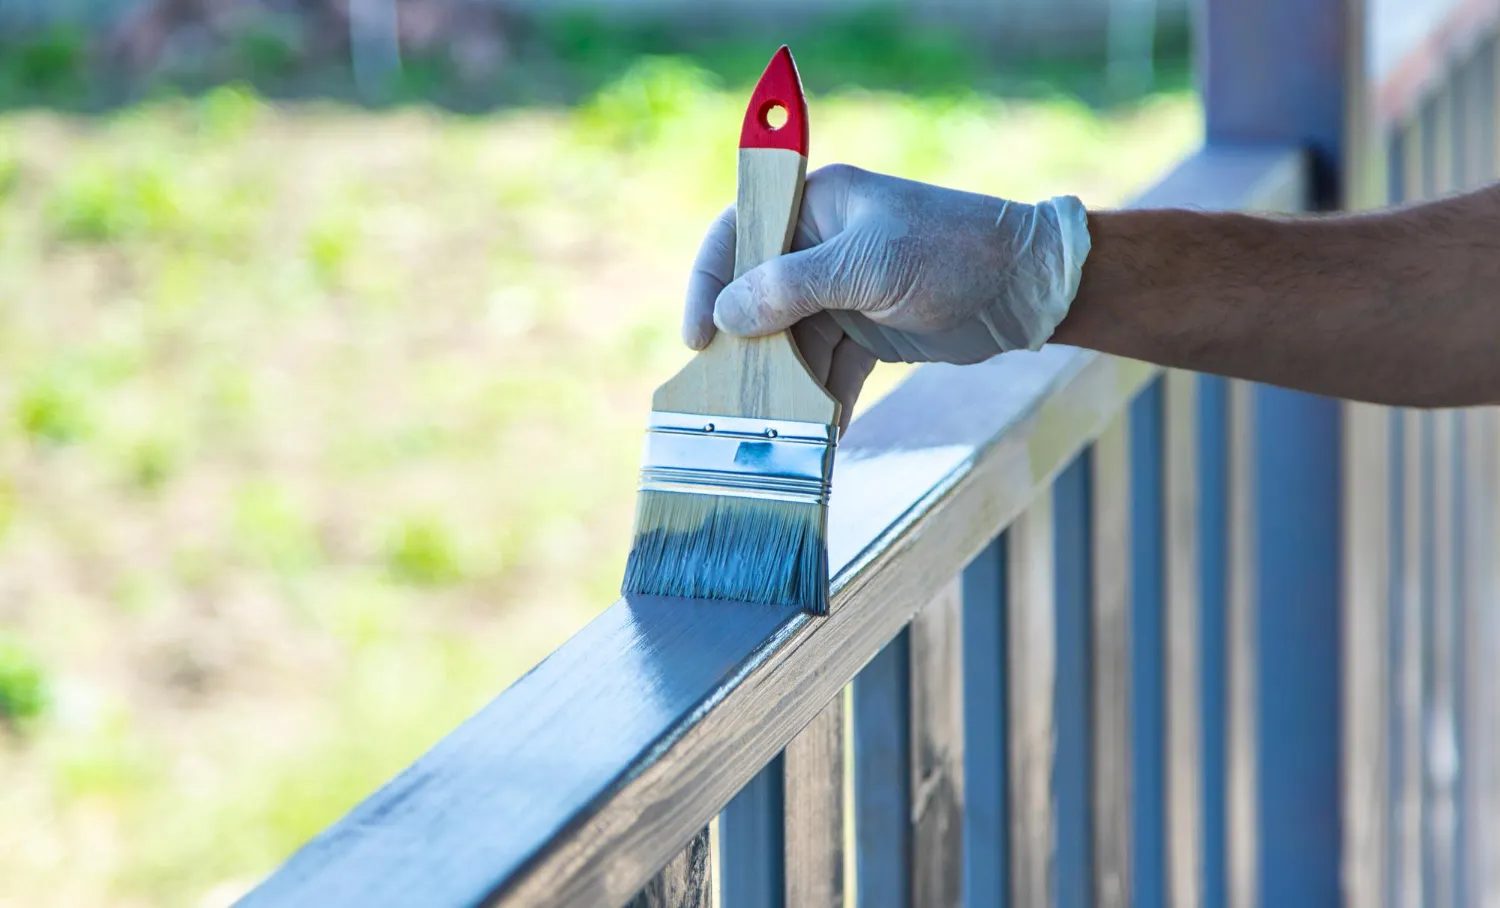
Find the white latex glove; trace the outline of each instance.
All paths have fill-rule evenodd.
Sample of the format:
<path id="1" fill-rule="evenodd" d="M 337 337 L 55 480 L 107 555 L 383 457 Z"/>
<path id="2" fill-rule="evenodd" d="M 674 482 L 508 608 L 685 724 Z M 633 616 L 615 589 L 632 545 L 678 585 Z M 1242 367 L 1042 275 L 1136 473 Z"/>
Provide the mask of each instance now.
<path id="1" fill-rule="evenodd" d="M 1075 197 L 1063 196 L 1032 206 L 876 174 L 845 165 L 831 165 L 809 174 L 791 253 L 768 261 L 731 283 L 736 226 L 732 207 L 712 225 L 698 254 L 688 288 L 682 337 L 691 349 L 704 349 L 718 328 L 742 336 L 760 336 L 789 328 L 814 374 L 843 402 L 846 418 L 875 360 L 972 364 L 1010 350 L 1039 348 L 1063 319 L 1077 291 L 1090 245 L 1085 208 Z"/>

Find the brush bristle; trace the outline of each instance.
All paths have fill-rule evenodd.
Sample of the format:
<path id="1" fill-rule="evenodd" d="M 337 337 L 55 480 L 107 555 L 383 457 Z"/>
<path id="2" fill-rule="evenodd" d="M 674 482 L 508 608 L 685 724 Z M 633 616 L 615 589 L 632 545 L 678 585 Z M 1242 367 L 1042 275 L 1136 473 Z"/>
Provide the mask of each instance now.
<path id="1" fill-rule="evenodd" d="M 822 616 L 828 613 L 828 577 L 826 537 L 826 506 L 738 497 L 644 491 L 638 497 L 635 539 L 628 560 L 622 589 L 626 593 L 755 602 L 791 606 Z"/>

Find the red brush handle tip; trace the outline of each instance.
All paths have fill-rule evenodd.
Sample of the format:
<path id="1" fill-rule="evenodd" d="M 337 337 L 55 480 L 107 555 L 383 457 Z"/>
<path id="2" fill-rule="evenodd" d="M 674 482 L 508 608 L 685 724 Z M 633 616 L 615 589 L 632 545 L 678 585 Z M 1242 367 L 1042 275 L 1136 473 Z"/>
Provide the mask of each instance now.
<path id="1" fill-rule="evenodd" d="M 740 141 L 740 148 L 769 148 L 795 151 L 804 156 L 808 155 L 808 127 L 806 103 L 799 75 L 789 49 L 783 45 L 771 59 L 755 88 L 745 115 Z"/>

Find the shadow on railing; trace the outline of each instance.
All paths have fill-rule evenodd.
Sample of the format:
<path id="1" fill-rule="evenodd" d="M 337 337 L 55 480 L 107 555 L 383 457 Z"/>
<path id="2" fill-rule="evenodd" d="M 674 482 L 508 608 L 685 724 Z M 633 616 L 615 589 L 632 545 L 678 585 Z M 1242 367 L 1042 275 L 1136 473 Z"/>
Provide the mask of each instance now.
<path id="1" fill-rule="evenodd" d="M 1398 891 L 1444 906 L 1500 894 L 1500 700 L 1486 655 L 1500 650 L 1491 565 L 1497 455 L 1493 414 L 1400 413 L 1157 368 L 1060 346 L 967 367 L 925 366 L 855 423 L 840 446 L 829 528 L 834 607 L 826 620 L 752 603 L 623 599 L 396 778 L 301 850 L 245 900 L 246 905 L 704 905 L 749 906 L 1165 905 L 1383 905 Z M 1294 211 L 1335 195 L 1342 160 L 1348 201 L 1361 204 L 1386 147 L 1364 142 L 1367 92 L 1344 76 L 1360 68 L 1341 2 L 1211 0 L 1204 29 L 1208 143 L 1141 198 L 1139 205 Z M 1491 178 L 1496 163 L 1493 36 L 1392 133 L 1388 166 L 1397 199 Z"/>

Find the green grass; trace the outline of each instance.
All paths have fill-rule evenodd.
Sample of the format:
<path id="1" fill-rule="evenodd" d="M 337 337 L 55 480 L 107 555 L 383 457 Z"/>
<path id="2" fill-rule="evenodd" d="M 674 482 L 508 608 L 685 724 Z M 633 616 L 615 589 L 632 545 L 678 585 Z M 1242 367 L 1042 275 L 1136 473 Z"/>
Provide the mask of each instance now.
<path id="1" fill-rule="evenodd" d="M 417 107 L 376 113 L 325 103 L 279 108 L 240 88 L 141 104 L 92 120 L 29 111 L 0 116 L 0 369 L 0 627 L 0 714 L 24 718 L 24 734 L 0 734 L 0 905 L 222 905 L 543 656 L 614 598 L 629 533 L 641 422 L 652 388 L 687 358 L 676 337 L 680 291 L 701 231 L 733 193 L 734 147 L 745 89 L 679 58 L 638 62 L 586 104 L 463 117 Z M 1116 203 L 1193 143 L 1198 113 L 1185 95 L 1156 98 L 1105 114 L 1072 100 L 1007 100 L 986 94 L 827 91 L 812 98 L 815 163 L 838 161 L 1027 200 L 1072 191 L 1093 205 Z M 900 371 L 884 369 L 873 387 L 887 388 Z"/>

